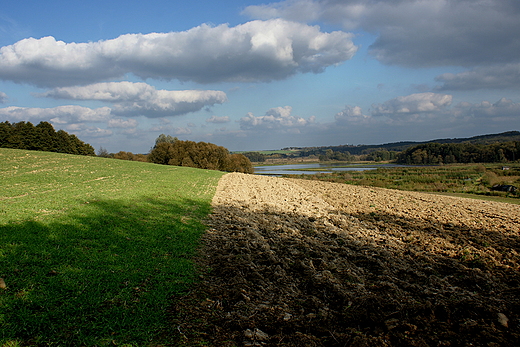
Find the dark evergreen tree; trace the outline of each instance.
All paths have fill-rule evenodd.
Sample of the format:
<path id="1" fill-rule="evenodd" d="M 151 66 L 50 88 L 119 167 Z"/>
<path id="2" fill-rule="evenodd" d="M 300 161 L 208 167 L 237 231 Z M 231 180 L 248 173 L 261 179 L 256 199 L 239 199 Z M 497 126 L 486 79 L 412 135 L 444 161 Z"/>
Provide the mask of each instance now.
<path id="1" fill-rule="evenodd" d="M 12 125 L 7 121 L 5 122 L 1 122 L 0 125 L 0 147 L 7 147 L 8 139 L 11 136 L 12 132 Z"/>
<path id="2" fill-rule="evenodd" d="M 75 135 L 71 135 L 62 130 L 56 132 L 51 124 L 47 122 L 40 122 L 36 127 L 30 122 L 20 122 L 12 124 L 6 121 L 0 124 L 0 147 L 22 149 L 45 151 L 73 154 L 88 155 L 95 155 L 94 147 L 78 139 Z"/>
<path id="3" fill-rule="evenodd" d="M 259 152 L 244 152 L 243 155 L 247 157 L 250 161 L 255 162 L 264 162 L 266 158 L 265 159 L 265 155 Z"/>
<path id="4" fill-rule="evenodd" d="M 36 134 L 35 143 L 37 148 L 42 151 L 46 151 L 55 152 L 57 149 L 57 136 L 55 131 L 53 127 L 50 123 L 46 122 L 41 122 L 35 127 L 35 136 Z"/>

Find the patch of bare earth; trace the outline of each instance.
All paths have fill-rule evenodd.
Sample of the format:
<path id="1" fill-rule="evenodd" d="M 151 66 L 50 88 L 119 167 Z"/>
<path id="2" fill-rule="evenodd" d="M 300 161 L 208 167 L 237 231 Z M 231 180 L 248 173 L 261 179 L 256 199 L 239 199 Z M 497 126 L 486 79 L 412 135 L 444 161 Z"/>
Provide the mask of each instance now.
<path id="1" fill-rule="evenodd" d="M 520 346 L 520 206 L 508 204 L 322 182 L 256 176 L 235 173 L 223 176 L 213 201 L 214 209 L 200 254 L 201 281 L 188 296 L 178 299 L 172 311 L 173 327 L 180 345 L 241 346 Z"/>

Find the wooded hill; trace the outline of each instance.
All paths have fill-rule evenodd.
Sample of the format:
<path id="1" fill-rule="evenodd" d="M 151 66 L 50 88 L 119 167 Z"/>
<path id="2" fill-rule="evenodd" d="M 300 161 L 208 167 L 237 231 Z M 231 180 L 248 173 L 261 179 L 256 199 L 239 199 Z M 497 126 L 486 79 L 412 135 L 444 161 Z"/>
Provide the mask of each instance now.
<path id="1" fill-rule="evenodd" d="M 402 164 L 422 164 L 431 165 L 461 163 L 501 163 L 514 162 L 520 159 L 520 141 L 509 141 L 507 142 L 498 142 L 490 144 L 456 143 L 429 143 L 417 145 L 409 148 L 397 154 L 396 162 Z"/>
<path id="2" fill-rule="evenodd" d="M 304 156 L 325 154 L 327 150 L 344 153 L 348 152 L 352 155 L 360 155 L 382 150 L 400 152 L 414 146 L 431 143 L 448 144 L 464 143 L 473 144 L 489 144 L 516 141 L 520 141 L 520 131 L 510 131 L 496 134 L 481 135 L 468 138 L 453 138 L 439 139 L 421 142 L 406 141 L 376 145 L 346 145 L 334 146 L 312 147 L 296 147 L 284 148 L 284 150 L 292 150 L 299 151 L 299 156 Z"/>

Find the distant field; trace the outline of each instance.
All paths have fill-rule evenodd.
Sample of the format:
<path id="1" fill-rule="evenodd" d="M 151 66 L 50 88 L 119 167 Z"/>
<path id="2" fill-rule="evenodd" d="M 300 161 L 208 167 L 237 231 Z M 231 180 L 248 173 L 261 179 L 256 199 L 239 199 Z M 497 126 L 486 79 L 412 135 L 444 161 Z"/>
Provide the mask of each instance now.
<path id="1" fill-rule="evenodd" d="M 0 276 L 6 284 L 0 287 L 0 346 L 43 345 L 145 345 L 162 342 L 161 337 L 167 323 L 166 309 L 172 295 L 182 292 L 194 280 L 194 269 L 191 259 L 205 226 L 200 222 L 210 211 L 212 197 L 221 172 L 100 158 L 0 148 Z"/>

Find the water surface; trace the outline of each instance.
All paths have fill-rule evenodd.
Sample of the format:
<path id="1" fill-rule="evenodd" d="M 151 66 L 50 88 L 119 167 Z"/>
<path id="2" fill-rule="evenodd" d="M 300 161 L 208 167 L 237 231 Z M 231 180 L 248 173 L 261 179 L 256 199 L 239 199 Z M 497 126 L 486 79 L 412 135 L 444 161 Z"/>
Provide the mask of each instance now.
<path id="1" fill-rule="evenodd" d="M 266 166 L 258 166 L 254 167 L 254 173 L 261 175 L 280 176 L 286 174 L 306 174 L 329 173 L 341 171 L 358 171 L 373 170 L 379 167 L 395 167 L 400 165 L 389 164 L 358 166 L 353 166 L 345 167 L 345 164 L 337 163 L 306 163 L 304 164 L 290 164 Z M 307 172 L 306 169 L 312 169 Z"/>

